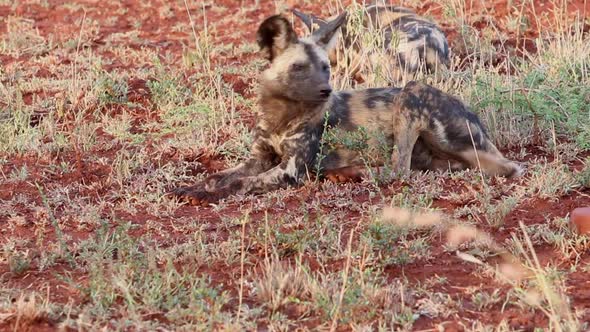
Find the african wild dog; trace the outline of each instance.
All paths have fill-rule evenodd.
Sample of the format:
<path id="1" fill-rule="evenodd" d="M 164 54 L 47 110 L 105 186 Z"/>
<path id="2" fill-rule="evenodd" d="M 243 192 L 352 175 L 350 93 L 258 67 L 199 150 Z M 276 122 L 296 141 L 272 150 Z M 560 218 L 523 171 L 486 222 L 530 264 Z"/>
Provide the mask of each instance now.
<path id="1" fill-rule="evenodd" d="M 437 25 L 407 8 L 389 5 L 380 5 L 376 3 L 363 8 L 358 18 L 363 29 L 359 32 L 346 23 L 341 28 L 343 49 L 349 57 L 351 71 L 350 75 L 361 81 L 370 69 L 368 63 L 384 62 L 379 52 L 370 52 L 366 54 L 361 41 L 364 37 L 360 34 L 382 34 L 382 45 L 386 51 L 387 56 L 385 60 L 391 73 L 391 77 L 395 83 L 401 82 L 405 74 L 412 74 L 421 69 L 432 72 L 448 65 L 450 56 L 449 46 L 446 37 Z M 301 19 L 311 32 L 316 25 L 319 29 L 329 23 L 330 19 L 324 20 L 312 14 L 308 15 L 293 9 L 294 15 Z M 335 49 L 328 54 L 332 64 L 336 63 L 337 56 Z"/>
<path id="2" fill-rule="evenodd" d="M 481 170 L 490 175 L 517 176 L 521 171 L 517 164 L 504 158 L 489 139 L 479 119 L 461 101 L 430 86 L 410 81 L 404 88 L 380 88 L 333 92 L 330 83 L 330 69 L 327 52 L 332 47 L 336 31 L 345 20 L 345 12 L 337 18 L 316 31 L 310 37 L 299 39 L 288 21 L 278 14 L 263 21 L 257 32 L 258 43 L 271 65 L 262 72 L 260 79 L 260 117 L 255 132 L 250 158 L 235 167 L 212 175 L 197 185 L 175 189 L 174 194 L 188 199 L 191 204 L 206 204 L 234 194 L 255 194 L 301 184 L 319 160 L 319 169 L 326 171 L 364 164 L 359 152 L 338 145 L 319 159 L 325 129 L 352 132 L 365 128 L 367 132 L 380 132 L 384 141 L 373 137 L 368 139 L 368 146 L 388 145 L 393 170 L 405 173 L 412 169 L 437 169 L 443 165 L 458 164 L 464 168 L 481 166 Z M 376 160 L 375 167 L 384 162 Z"/>

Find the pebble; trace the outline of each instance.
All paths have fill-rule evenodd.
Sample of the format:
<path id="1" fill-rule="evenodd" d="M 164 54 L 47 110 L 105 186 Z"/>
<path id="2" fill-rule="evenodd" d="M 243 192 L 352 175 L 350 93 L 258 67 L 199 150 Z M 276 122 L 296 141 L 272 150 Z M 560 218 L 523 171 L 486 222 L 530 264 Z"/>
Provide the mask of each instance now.
<path id="1" fill-rule="evenodd" d="M 570 220 L 571 226 L 575 231 L 581 235 L 590 235 L 590 207 L 580 207 L 582 208 L 577 208 L 572 211 L 570 215 Z"/>

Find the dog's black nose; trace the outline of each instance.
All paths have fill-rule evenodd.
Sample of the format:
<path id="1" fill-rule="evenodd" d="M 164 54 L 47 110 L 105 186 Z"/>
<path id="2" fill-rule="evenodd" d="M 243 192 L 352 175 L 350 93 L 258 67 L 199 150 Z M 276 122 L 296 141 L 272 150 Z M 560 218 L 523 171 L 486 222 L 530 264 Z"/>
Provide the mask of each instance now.
<path id="1" fill-rule="evenodd" d="M 333 90 L 329 88 L 327 89 L 322 89 L 320 92 L 323 97 L 329 97 L 332 91 Z"/>

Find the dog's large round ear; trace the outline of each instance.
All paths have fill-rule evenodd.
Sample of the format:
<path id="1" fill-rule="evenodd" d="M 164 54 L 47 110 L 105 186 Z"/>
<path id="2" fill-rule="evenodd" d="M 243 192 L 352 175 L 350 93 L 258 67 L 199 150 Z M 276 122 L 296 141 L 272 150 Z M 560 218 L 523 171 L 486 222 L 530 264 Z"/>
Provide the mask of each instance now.
<path id="1" fill-rule="evenodd" d="M 264 53 L 266 58 L 271 61 L 287 49 L 290 44 L 297 43 L 298 37 L 287 19 L 280 15 L 275 15 L 266 19 L 260 26 L 257 33 L 257 42 L 262 52 Z"/>

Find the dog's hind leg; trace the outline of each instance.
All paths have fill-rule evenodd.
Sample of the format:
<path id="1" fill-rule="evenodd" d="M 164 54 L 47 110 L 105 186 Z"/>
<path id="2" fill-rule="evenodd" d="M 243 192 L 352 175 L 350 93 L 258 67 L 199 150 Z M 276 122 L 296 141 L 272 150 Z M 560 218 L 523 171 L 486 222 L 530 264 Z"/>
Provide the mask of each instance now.
<path id="1" fill-rule="evenodd" d="M 473 148 L 460 151 L 458 153 L 462 160 L 466 161 L 472 168 L 480 168 L 485 174 L 495 176 L 495 175 L 504 176 L 510 178 L 516 178 L 523 174 L 523 168 L 516 163 L 505 158 L 497 149 L 489 139 L 485 139 L 487 140 L 485 149 L 479 149 Z"/>
<path id="2" fill-rule="evenodd" d="M 434 129 L 425 131 L 421 137 L 437 156 L 435 159 L 440 159 L 457 160 L 464 164 L 465 168 L 480 169 L 484 174 L 492 176 L 503 176 L 511 178 L 520 176 L 523 172 L 522 168 L 516 163 L 505 158 L 487 136 L 478 122 L 462 121 L 456 122 L 440 123 L 443 121 L 435 121 Z"/>
<path id="3" fill-rule="evenodd" d="M 421 111 L 414 107 L 416 97 L 409 94 L 400 97 L 401 99 L 397 105 L 397 109 L 394 110 L 393 127 L 393 137 L 394 149 L 392 155 L 392 162 L 393 168 L 392 177 L 397 174 L 406 175 L 411 171 L 412 163 L 413 151 L 420 134 L 424 129 L 426 125 L 426 120 Z"/>
<path id="4" fill-rule="evenodd" d="M 460 100 L 433 87 L 417 82 L 409 82 L 402 91 L 402 105 L 408 101 L 412 101 L 411 107 L 415 107 L 414 116 L 421 114 L 428 119 L 428 123 L 423 129 L 420 135 L 421 140 L 433 154 L 433 158 L 444 160 L 456 160 L 473 169 L 481 169 L 483 173 L 493 176 L 498 175 L 508 177 L 516 177 L 522 174 L 522 168 L 516 163 L 505 158 L 490 140 L 479 118 L 466 107 Z"/>

